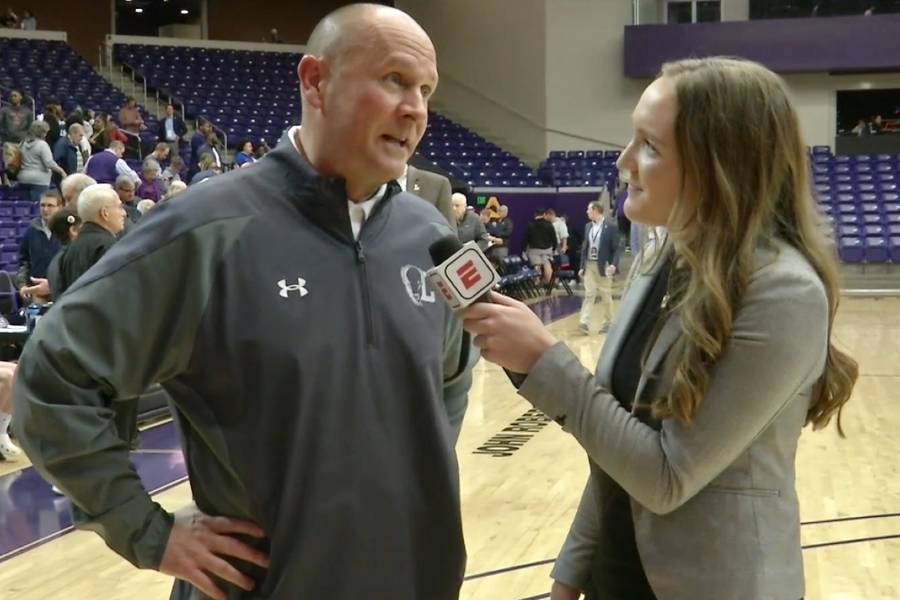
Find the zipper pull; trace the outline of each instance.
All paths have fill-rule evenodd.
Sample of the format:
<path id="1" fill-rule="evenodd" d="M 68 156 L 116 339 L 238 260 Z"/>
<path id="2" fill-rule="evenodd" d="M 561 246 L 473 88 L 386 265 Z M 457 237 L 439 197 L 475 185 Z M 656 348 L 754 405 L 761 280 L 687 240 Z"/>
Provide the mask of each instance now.
<path id="1" fill-rule="evenodd" d="M 356 254 L 356 258 L 358 263 L 365 263 L 365 253 L 364 248 L 360 240 L 356 240 L 354 244 L 354 249 Z"/>

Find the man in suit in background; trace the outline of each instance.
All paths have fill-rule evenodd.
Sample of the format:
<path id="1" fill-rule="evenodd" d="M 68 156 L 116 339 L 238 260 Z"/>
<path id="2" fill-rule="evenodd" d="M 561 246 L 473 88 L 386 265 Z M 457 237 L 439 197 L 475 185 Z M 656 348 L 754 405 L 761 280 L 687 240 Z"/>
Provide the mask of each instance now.
<path id="1" fill-rule="evenodd" d="M 165 116 L 159 120 L 158 138 L 160 142 L 169 144 L 173 156 L 178 154 L 181 140 L 187 133 L 187 128 L 183 119 L 175 113 L 174 105 L 170 103 L 165 106 Z"/>
<path id="2" fill-rule="evenodd" d="M 589 334 L 591 313 L 597 296 L 601 298 L 604 323 L 600 330 L 601 335 L 607 333 L 614 313 L 613 300 L 613 283 L 618 267 L 620 255 L 620 249 L 618 225 L 614 220 L 604 218 L 604 207 L 600 201 L 592 201 L 587 208 L 587 215 L 590 220 L 586 225 L 581 255 L 581 269 L 579 273 L 585 287 L 585 294 L 581 310 L 579 329 L 584 333 Z"/>
<path id="3" fill-rule="evenodd" d="M 405 173 L 397 180 L 403 190 L 416 195 L 434 205 L 445 218 L 452 229 L 456 232 L 457 224 L 451 201 L 451 184 L 447 178 L 439 174 L 421 169 L 408 165 Z"/>

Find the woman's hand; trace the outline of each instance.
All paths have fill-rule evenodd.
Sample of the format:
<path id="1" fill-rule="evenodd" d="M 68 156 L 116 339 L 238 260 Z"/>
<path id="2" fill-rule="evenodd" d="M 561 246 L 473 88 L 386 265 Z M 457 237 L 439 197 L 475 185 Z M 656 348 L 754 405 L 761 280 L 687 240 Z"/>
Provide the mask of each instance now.
<path id="1" fill-rule="evenodd" d="M 557 339 L 547 331 L 539 317 L 525 304 L 492 291 L 491 297 L 492 303 L 476 303 L 467 308 L 462 314 L 464 328 L 475 336 L 474 345 L 480 348 L 485 359 L 516 373 L 527 374 L 544 353 L 548 349 L 557 343 Z"/>

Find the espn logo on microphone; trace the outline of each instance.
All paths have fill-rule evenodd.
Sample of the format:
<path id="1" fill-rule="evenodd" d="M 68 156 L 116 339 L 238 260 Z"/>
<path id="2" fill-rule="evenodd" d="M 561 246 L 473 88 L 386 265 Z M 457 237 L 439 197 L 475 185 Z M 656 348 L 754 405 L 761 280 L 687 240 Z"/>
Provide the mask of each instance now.
<path id="1" fill-rule="evenodd" d="M 459 310 L 468 306 L 493 288 L 499 279 L 496 271 L 475 242 L 469 242 L 442 264 L 436 266 L 428 272 L 429 279 L 433 285 L 444 298 L 453 310 Z"/>

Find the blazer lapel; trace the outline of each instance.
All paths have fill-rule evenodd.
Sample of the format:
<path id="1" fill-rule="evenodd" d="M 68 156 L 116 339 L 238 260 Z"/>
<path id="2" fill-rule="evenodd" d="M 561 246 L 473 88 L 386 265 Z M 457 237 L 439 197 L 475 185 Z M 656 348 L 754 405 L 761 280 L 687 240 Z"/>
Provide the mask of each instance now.
<path id="1" fill-rule="evenodd" d="M 632 406 L 633 410 L 638 406 L 648 383 L 651 378 L 659 375 L 660 367 L 672 346 L 681 334 L 680 319 L 678 313 L 673 313 L 668 317 L 654 343 L 647 358 L 646 367 L 639 381 Z"/>
<path id="2" fill-rule="evenodd" d="M 612 373 L 615 362 L 625 338 L 633 323 L 643 303 L 644 299 L 651 289 L 657 267 L 652 272 L 638 276 L 632 283 L 623 298 L 617 314 L 613 321 L 602 349 L 596 370 L 596 375 L 600 384 L 608 390 L 611 386 Z"/>

